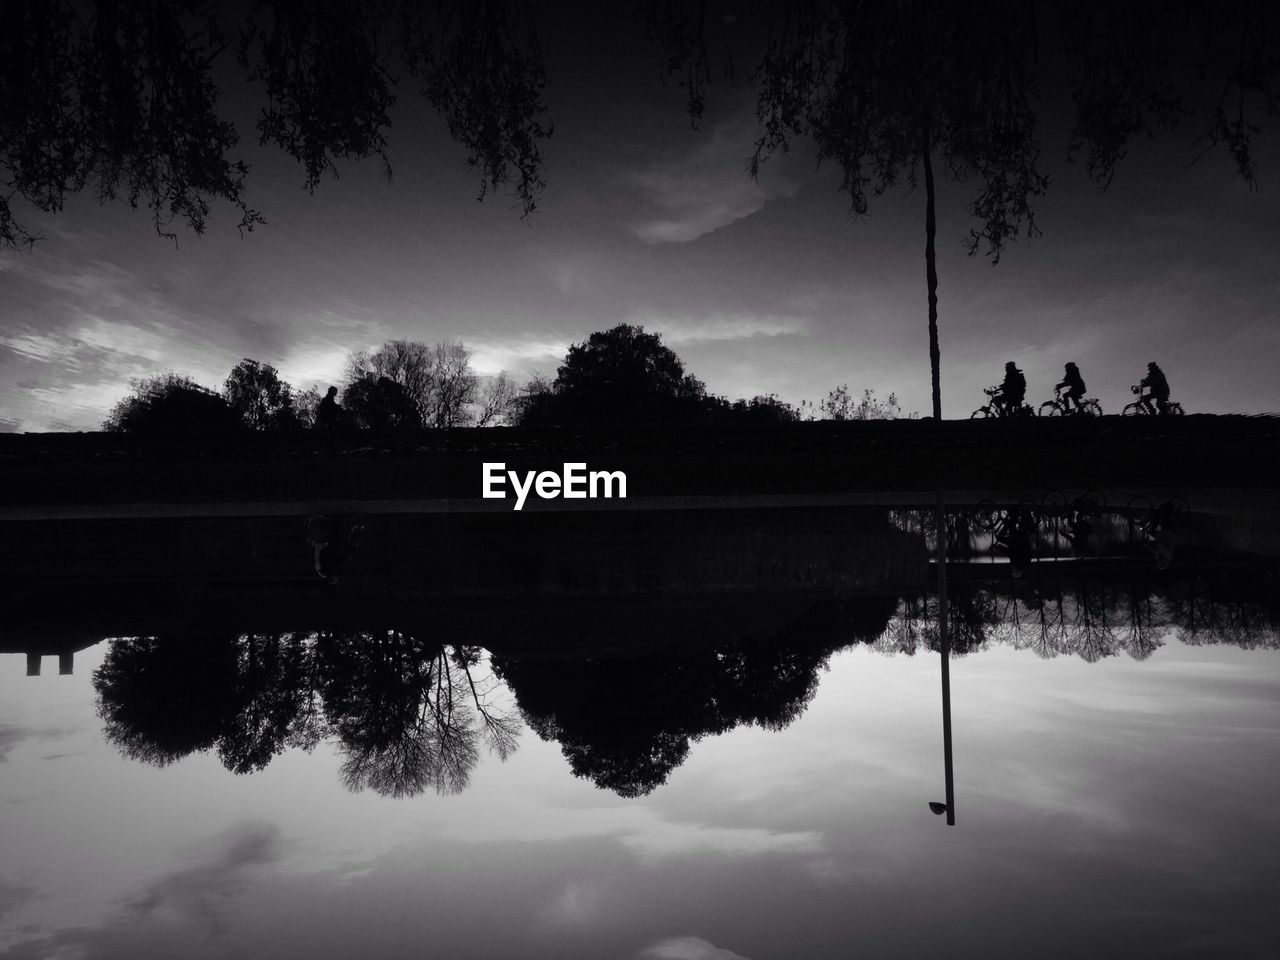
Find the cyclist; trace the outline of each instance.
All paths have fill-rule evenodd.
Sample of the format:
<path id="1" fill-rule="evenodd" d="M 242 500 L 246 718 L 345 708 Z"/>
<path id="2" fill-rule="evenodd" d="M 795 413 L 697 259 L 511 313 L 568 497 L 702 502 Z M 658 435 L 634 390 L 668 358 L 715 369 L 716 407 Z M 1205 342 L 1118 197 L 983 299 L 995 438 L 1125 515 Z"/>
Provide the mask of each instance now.
<path id="1" fill-rule="evenodd" d="M 1064 397 L 1073 403 L 1076 412 L 1080 412 L 1083 406 L 1082 401 L 1086 388 L 1077 365 L 1073 362 L 1067 362 L 1065 366 L 1065 375 L 1063 381 L 1055 385 L 1055 390 L 1067 389 Z"/>
<path id="2" fill-rule="evenodd" d="M 1159 414 L 1167 414 L 1170 391 L 1168 382 L 1159 366 L 1154 362 L 1148 362 L 1148 375 L 1139 384 L 1140 389 L 1145 388 L 1150 392 L 1139 396 L 1140 400 L 1154 400 Z"/>
<path id="3" fill-rule="evenodd" d="M 992 402 L 1002 408 L 1004 414 L 1009 415 L 1017 414 L 1025 398 L 1026 382 L 1024 375 L 1010 360 L 1005 366 L 1005 378 L 992 398 Z"/>

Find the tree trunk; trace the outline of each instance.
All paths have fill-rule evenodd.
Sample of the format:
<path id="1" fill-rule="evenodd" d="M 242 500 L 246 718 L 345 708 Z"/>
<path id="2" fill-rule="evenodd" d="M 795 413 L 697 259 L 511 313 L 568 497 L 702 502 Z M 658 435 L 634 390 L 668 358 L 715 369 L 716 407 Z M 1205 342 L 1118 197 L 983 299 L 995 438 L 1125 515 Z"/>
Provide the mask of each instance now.
<path id="1" fill-rule="evenodd" d="M 926 244 L 925 248 L 928 295 L 928 319 L 932 396 L 932 413 L 935 420 L 941 420 L 940 378 L 940 352 L 937 327 L 937 277 L 935 247 L 936 221 L 935 214 L 935 190 L 931 156 L 931 144 L 927 123 L 923 131 L 923 144 L 922 153 L 926 199 Z"/>

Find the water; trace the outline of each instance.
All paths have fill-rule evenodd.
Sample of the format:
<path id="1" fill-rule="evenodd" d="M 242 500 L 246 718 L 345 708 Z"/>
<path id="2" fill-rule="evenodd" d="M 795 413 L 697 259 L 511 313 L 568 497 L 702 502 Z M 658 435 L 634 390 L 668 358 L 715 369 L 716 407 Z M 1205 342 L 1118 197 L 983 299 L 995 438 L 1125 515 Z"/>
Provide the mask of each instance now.
<path id="1" fill-rule="evenodd" d="M 505 650 L 436 642 L 434 627 L 372 622 L 391 618 L 375 606 L 360 627 L 234 630 L 193 619 L 185 631 L 99 641 L 76 652 L 71 676 L 47 656 L 34 677 L 22 652 L 0 655 L 0 957 L 330 957 L 765 958 L 879 956 L 1277 956 L 1274 878 L 1280 863 L 1280 612 L 1270 560 L 1201 554 L 1181 542 L 1165 569 L 1143 530 L 1131 541 L 1115 522 L 1109 549 L 1074 558 L 1056 548 L 1016 577 L 1002 550 L 975 532 L 969 562 L 953 564 L 950 587 L 956 826 L 929 811 L 944 795 L 935 595 L 924 588 L 885 593 L 856 588 L 819 604 L 785 628 L 715 632 L 706 610 L 696 639 L 673 625 L 688 605 L 633 604 L 591 636 L 535 656 L 515 641 Z M 639 618 L 621 649 L 608 626 Z M 244 615 L 270 617 L 262 600 Z"/>

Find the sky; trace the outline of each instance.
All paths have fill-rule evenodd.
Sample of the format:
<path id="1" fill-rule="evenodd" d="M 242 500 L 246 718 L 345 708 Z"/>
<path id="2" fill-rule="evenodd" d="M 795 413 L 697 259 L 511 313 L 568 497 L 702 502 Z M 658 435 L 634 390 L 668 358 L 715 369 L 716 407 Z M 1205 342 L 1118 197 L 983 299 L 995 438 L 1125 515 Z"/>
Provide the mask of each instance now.
<path id="1" fill-rule="evenodd" d="M 180 231 L 177 244 L 156 235 L 147 213 L 74 195 L 58 216 L 29 215 L 44 238 L 30 253 L 0 252 L 0 431 L 94 430 L 134 379 L 171 370 L 217 388 L 241 357 L 272 363 L 299 388 L 341 383 L 347 353 L 394 338 L 463 341 L 482 375 L 507 370 L 519 381 L 555 371 L 569 345 L 624 321 L 657 332 L 711 392 L 733 398 L 772 393 L 789 402 L 819 399 L 837 385 L 897 395 L 905 412 L 930 410 L 922 192 L 902 187 L 873 200 L 867 216 L 852 218 L 832 167 L 815 165 L 812 146 L 804 143 L 768 164 L 757 183 L 744 170 L 757 131 L 750 88 L 716 80 L 703 124 L 692 130 L 678 85 L 660 80 L 657 52 L 602 10 L 570 32 L 544 29 L 552 138 L 544 145 L 546 188 L 536 212 L 523 218 L 517 199 L 500 192 L 477 203 L 478 179 L 440 120 L 406 94 L 392 113 L 389 184 L 378 161 L 339 163 L 339 176 L 306 193 L 301 169 L 283 154 L 256 147 L 248 123 L 238 153 L 251 164 L 249 200 L 269 222 L 242 238 L 233 207 L 215 206 L 203 237 Z M 1237 179 L 1224 151 L 1188 166 L 1194 134 L 1188 129 L 1134 145 L 1105 194 L 1065 158 L 1063 138 L 1046 133 L 1044 166 L 1054 182 L 1036 209 L 1044 237 L 1012 245 L 997 266 L 964 252 L 975 186 L 940 177 L 938 243 L 943 416 L 967 417 L 1012 359 L 1025 371 L 1033 404 L 1049 399 L 1067 361 L 1075 361 L 1105 412 L 1118 413 L 1150 360 L 1158 361 L 1187 412 L 1280 412 L 1279 325 L 1280 139 L 1263 140 L 1256 191 Z"/>

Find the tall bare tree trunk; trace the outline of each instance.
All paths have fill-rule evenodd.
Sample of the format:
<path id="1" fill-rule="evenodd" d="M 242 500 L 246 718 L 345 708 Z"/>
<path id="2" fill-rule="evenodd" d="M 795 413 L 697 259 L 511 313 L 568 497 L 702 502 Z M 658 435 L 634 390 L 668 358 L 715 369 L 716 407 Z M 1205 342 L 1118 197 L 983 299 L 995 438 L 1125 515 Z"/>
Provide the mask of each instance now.
<path id="1" fill-rule="evenodd" d="M 937 277 L 935 247 L 936 221 L 935 212 L 935 188 L 931 157 L 931 144 L 927 123 L 923 131 L 923 148 L 922 153 L 926 199 L 926 245 L 925 250 L 927 274 L 929 320 L 929 337 L 932 395 L 932 410 L 934 419 L 941 421 L 940 376 L 940 352 L 937 325 Z"/>

